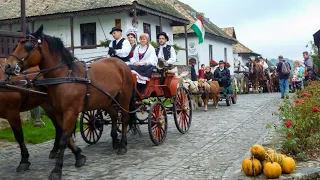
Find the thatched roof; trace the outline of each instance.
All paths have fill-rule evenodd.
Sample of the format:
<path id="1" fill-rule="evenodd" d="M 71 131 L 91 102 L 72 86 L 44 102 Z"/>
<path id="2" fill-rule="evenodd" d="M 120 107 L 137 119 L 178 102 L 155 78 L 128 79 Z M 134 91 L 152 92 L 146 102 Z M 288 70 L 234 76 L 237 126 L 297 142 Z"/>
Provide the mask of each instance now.
<path id="1" fill-rule="evenodd" d="M 96 9 L 117 7 L 124 6 L 131 6 L 135 1 L 139 5 L 152 9 L 159 12 L 173 16 L 178 18 L 185 19 L 179 12 L 172 7 L 170 3 L 173 3 L 169 0 L 26 0 L 26 16 L 29 17 L 43 16 L 46 15 L 59 14 L 71 12 L 76 12 Z M 20 0 L 1 0 L 0 13 L 0 21 L 5 20 L 19 18 L 21 13 L 20 4 Z"/>
<path id="2" fill-rule="evenodd" d="M 190 33 L 194 33 L 190 28 L 190 27 L 197 19 L 201 14 L 188 5 L 176 0 L 174 4 L 175 9 L 178 11 L 186 18 L 190 21 L 190 23 L 187 27 L 188 31 L 186 32 Z M 204 22 L 205 32 L 222 38 L 234 41 L 234 39 L 217 26 L 213 23 L 204 19 Z M 173 27 L 173 30 L 174 34 L 180 34 L 184 33 L 184 28 L 182 27 Z M 194 17 L 191 12 L 195 12 L 196 13 L 196 17 Z"/>

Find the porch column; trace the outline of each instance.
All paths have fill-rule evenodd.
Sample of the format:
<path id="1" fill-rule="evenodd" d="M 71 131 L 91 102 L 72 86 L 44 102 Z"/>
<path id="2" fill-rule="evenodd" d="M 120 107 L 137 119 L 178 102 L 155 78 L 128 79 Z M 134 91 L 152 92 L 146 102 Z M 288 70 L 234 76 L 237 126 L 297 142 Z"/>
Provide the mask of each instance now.
<path id="1" fill-rule="evenodd" d="M 71 34 L 70 32 L 71 36 L 71 49 L 73 56 L 74 54 L 74 29 L 73 25 L 74 23 L 73 22 L 74 18 L 72 17 L 70 17 L 70 28 Z"/>
<path id="2" fill-rule="evenodd" d="M 186 57 L 186 65 L 188 65 L 188 47 L 187 32 L 187 27 L 188 26 L 184 25 L 185 39 L 185 43 Z"/>
<path id="3" fill-rule="evenodd" d="M 26 36 L 26 13 L 25 6 L 26 8 L 25 1 L 26 0 L 20 0 L 21 4 L 21 20 L 20 18 L 21 31 L 23 34 L 23 36 Z"/>
<path id="4" fill-rule="evenodd" d="M 159 20 L 160 28 L 160 32 L 164 31 L 162 29 L 162 18 L 163 17 L 159 16 Z"/>
<path id="5" fill-rule="evenodd" d="M 139 27 L 135 27 L 137 22 L 137 13 L 136 2 L 133 2 L 133 18 L 132 23 L 133 27 L 137 28 Z"/>

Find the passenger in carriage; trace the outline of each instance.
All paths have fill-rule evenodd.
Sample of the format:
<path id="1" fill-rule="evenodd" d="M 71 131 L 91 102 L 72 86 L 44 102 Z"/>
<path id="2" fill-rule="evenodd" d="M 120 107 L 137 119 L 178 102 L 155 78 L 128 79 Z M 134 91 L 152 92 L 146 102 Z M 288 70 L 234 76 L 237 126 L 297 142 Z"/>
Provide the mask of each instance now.
<path id="1" fill-rule="evenodd" d="M 110 32 L 111 33 L 115 40 L 112 41 L 109 45 L 109 49 L 108 54 L 112 57 L 116 57 L 122 60 L 127 63 L 129 62 L 129 60 L 128 56 L 130 52 L 131 48 L 129 41 L 122 37 L 122 29 L 119 28 L 114 26 Z"/>
<path id="2" fill-rule="evenodd" d="M 142 94 L 146 86 L 147 81 L 149 81 L 155 67 L 158 61 L 155 51 L 154 47 L 150 44 L 150 39 L 148 34 L 142 33 L 139 38 L 140 40 L 140 44 L 136 47 L 134 51 L 133 56 L 130 60 L 130 64 L 129 66 L 131 69 L 132 73 L 136 74 L 137 78 L 137 87 L 139 92 Z"/>
<path id="3" fill-rule="evenodd" d="M 219 67 L 214 71 L 214 75 L 213 76 L 214 80 L 218 81 L 220 87 L 224 87 L 225 90 L 231 85 L 231 80 L 230 71 L 229 69 L 225 67 L 225 63 L 222 59 L 220 62 L 219 60 Z M 224 90 L 224 94 L 226 94 L 226 93 Z"/>
<path id="4" fill-rule="evenodd" d="M 213 73 L 211 71 L 211 67 L 210 66 L 206 66 L 205 68 L 204 79 L 208 82 L 212 81 L 213 77 Z"/>
<path id="5" fill-rule="evenodd" d="M 137 35 L 135 31 L 131 30 L 129 31 L 128 31 L 126 35 L 127 35 L 128 40 L 131 46 L 131 50 L 128 56 L 129 60 L 133 57 L 134 52 L 136 45 L 137 47 L 136 41 Z M 127 61 L 129 62 L 125 62 L 128 64 L 130 64 L 130 61 Z"/>
<path id="6" fill-rule="evenodd" d="M 160 46 L 155 49 L 159 62 L 160 60 L 165 62 L 165 66 L 166 65 L 170 68 L 172 68 L 172 66 L 176 61 L 176 53 L 175 49 L 171 46 L 166 43 L 169 41 L 169 38 L 167 34 L 168 33 L 162 32 L 158 34 L 157 33 L 157 37 L 159 45 Z"/>

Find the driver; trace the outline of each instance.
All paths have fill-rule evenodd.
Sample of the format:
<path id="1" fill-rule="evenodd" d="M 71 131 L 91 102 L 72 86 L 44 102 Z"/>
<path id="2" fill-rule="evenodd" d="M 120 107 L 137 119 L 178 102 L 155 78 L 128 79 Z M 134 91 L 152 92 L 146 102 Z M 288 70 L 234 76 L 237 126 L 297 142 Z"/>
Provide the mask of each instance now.
<path id="1" fill-rule="evenodd" d="M 225 62 L 222 60 L 220 60 L 219 62 L 219 66 L 214 72 L 214 76 L 213 74 L 214 79 L 218 81 L 220 87 L 222 87 L 226 88 L 230 86 L 231 84 L 230 71 L 229 69 L 225 67 Z"/>

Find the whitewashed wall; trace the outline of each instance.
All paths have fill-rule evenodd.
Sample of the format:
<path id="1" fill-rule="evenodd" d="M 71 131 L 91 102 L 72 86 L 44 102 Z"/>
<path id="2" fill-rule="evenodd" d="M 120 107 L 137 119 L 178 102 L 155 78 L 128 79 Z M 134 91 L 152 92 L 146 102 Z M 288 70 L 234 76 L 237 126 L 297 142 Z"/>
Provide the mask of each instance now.
<path id="1" fill-rule="evenodd" d="M 231 67 L 230 66 L 230 71 L 233 76 L 234 72 L 234 59 L 232 49 L 232 44 L 229 44 L 224 42 L 206 38 L 202 44 L 198 44 L 198 38 L 196 37 L 189 37 L 188 40 L 189 60 L 192 56 L 200 62 L 197 65 L 196 69 L 198 69 L 198 65 L 201 66 L 201 64 L 205 64 L 207 67 L 209 64 L 209 45 L 212 45 L 212 54 L 213 60 L 217 61 L 224 60 L 224 48 L 227 48 L 227 61 L 230 63 Z M 185 53 L 184 51 L 180 51 L 177 56 L 178 61 L 177 64 L 181 65 L 185 65 L 186 62 L 185 57 Z M 184 47 L 185 42 L 183 37 L 179 37 L 179 38 L 174 40 L 174 43 L 178 44 L 180 46 Z M 191 42 L 195 44 L 195 49 L 193 54 L 190 50 L 190 46 Z"/>
<path id="2" fill-rule="evenodd" d="M 103 31 L 98 20 L 98 16 L 80 16 L 74 18 L 74 46 L 81 46 L 80 29 L 80 24 L 89 23 L 96 23 L 96 36 L 97 44 L 100 44 L 100 41 L 105 39 L 105 34 L 108 39 L 114 39 L 109 33 L 111 28 L 115 26 L 115 19 L 119 19 L 121 16 L 121 27 L 125 35 L 127 30 L 132 28 L 132 17 L 129 17 L 129 12 L 122 12 L 122 13 L 103 15 L 98 15 L 103 29 Z M 42 23 L 44 26 L 44 33 L 49 35 L 54 36 L 61 38 L 67 47 L 71 47 L 70 21 L 70 18 L 65 19 L 49 20 L 35 22 L 35 31 Z M 143 33 L 143 23 L 147 23 L 150 24 L 151 30 L 151 40 L 156 42 L 156 26 L 160 26 L 159 16 L 149 15 L 147 16 L 138 16 L 138 35 Z M 107 48 L 99 47 L 94 49 L 75 49 L 75 56 L 80 59 L 85 60 L 89 60 L 95 57 L 100 56 L 107 56 Z M 162 29 L 169 34 L 171 41 L 173 37 L 171 22 L 171 21 L 166 19 L 162 19 Z M 20 24 L 13 24 L 12 31 L 20 31 Z M 0 30 L 7 30 L 10 28 L 7 26 L 1 26 Z"/>

